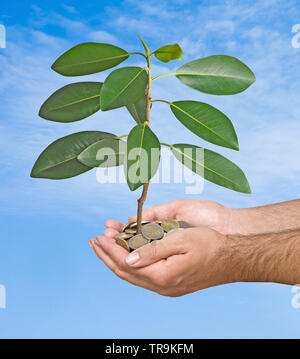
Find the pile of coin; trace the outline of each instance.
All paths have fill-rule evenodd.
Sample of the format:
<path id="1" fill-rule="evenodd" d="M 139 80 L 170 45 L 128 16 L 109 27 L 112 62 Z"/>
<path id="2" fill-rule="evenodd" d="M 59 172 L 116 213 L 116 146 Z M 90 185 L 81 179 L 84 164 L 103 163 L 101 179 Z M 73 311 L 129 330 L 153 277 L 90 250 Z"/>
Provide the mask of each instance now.
<path id="1" fill-rule="evenodd" d="M 192 226 L 190 224 L 184 221 L 178 221 L 171 219 L 164 219 L 166 220 L 152 222 L 148 221 L 142 221 L 142 233 L 137 235 L 137 222 L 130 222 L 126 224 L 123 228 L 121 233 L 118 233 L 115 237 L 116 243 L 125 249 L 130 252 L 147 244 L 153 241 L 160 240 L 166 236 L 168 236 L 175 232 L 179 231 Z"/>

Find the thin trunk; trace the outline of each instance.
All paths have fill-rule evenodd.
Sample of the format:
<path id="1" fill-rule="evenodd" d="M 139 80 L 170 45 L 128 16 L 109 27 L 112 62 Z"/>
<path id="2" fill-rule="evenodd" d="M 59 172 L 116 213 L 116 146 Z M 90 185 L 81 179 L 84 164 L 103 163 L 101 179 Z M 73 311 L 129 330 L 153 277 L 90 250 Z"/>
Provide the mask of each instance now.
<path id="1" fill-rule="evenodd" d="M 143 205 L 146 199 L 149 185 L 149 182 L 143 185 L 143 189 L 141 197 L 138 199 L 137 218 L 137 234 L 141 234 L 142 223 L 141 225 L 142 219 L 142 217 Z M 146 96 L 147 96 L 146 118 L 146 120 L 149 126 L 150 126 L 150 119 L 151 99 L 151 83 L 152 85 L 151 71 L 150 56 L 147 56 L 148 72 L 148 84 Z"/>

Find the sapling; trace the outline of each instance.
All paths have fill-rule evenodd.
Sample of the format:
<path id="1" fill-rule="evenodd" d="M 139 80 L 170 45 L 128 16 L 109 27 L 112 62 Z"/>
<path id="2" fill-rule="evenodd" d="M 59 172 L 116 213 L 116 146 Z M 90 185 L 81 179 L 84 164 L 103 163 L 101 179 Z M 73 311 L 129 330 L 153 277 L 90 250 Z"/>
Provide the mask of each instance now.
<path id="1" fill-rule="evenodd" d="M 166 45 L 151 53 L 145 42 L 140 38 L 145 52 L 129 52 L 110 44 L 89 42 L 80 44 L 67 51 L 54 62 L 51 69 L 64 76 L 81 76 L 101 72 L 118 65 L 133 55 L 144 57 L 145 67 L 130 66 L 118 68 L 110 73 L 103 82 L 75 82 L 61 88 L 51 95 L 43 104 L 39 112 L 40 117 L 52 121 L 67 123 L 81 120 L 99 111 L 105 111 L 125 107 L 136 123 L 128 135 L 117 135 L 100 131 L 85 131 L 72 134 L 59 139 L 49 145 L 41 154 L 34 165 L 30 176 L 38 178 L 63 179 L 74 177 L 96 167 L 106 167 L 123 165 L 127 182 L 131 192 L 143 186 L 142 193 L 138 200 L 137 213 L 137 234 L 141 234 L 142 224 L 142 209 L 146 198 L 150 180 L 155 174 L 159 165 L 161 145 L 167 146 L 178 160 L 194 172 L 202 176 L 209 181 L 232 190 L 244 193 L 251 193 L 245 174 L 239 167 L 221 155 L 205 148 L 189 144 L 172 144 L 160 142 L 150 127 L 150 111 L 153 103 L 160 102 L 165 103 L 180 122 L 197 136 L 213 144 L 239 151 L 238 139 L 232 123 L 226 115 L 211 105 L 197 101 L 168 101 L 164 99 L 153 99 L 151 91 L 152 83 L 165 76 L 174 76 L 185 85 L 203 93 L 215 95 L 233 95 L 246 90 L 255 80 L 254 74 L 246 65 L 236 58 L 225 55 L 215 55 L 197 59 L 184 64 L 174 72 L 162 74 L 152 77 L 151 68 L 151 60 L 153 56 L 158 60 L 166 63 L 172 60 L 183 60 L 183 52 L 178 44 Z M 199 159 L 196 150 L 201 150 L 204 155 Z M 106 151 L 106 156 L 98 156 L 102 149 Z"/>

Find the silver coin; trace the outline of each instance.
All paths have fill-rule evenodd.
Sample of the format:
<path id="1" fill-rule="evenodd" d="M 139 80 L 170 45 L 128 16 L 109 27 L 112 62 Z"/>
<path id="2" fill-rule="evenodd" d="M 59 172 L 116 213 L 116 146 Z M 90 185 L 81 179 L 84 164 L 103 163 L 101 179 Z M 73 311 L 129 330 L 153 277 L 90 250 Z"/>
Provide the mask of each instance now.
<path id="1" fill-rule="evenodd" d="M 166 236 L 168 236 L 174 233 L 185 229 L 183 228 L 175 228 L 173 229 L 172 229 L 166 233 Z"/>
<path id="2" fill-rule="evenodd" d="M 133 228 L 133 229 L 137 227 L 137 222 L 132 222 L 129 226 L 129 228 Z M 141 221 L 141 224 L 144 225 L 150 222 L 148 221 Z"/>
<path id="3" fill-rule="evenodd" d="M 180 229 L 181 228 L 191 228 L 192 227 L 188 222 L 184 221 L 178 221 Z"/>
<path id="4" fill-rule="evenodd" d="M 146 239 L 151 240 L 158 240 L 164 237 L 164 231 L 162 227 L 158 224 L 154 222 L 146 224 L 142 228 L 142 234 Z"/>

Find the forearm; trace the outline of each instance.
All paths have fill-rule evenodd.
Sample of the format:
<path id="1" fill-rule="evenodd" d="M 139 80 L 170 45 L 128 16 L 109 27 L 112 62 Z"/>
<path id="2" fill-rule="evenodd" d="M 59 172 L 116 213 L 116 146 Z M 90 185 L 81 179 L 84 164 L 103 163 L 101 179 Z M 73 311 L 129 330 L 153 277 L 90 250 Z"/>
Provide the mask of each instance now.
<path id="1" fill-rule="evenodd" d="M 253 234 L 276 232 L 299 228 L 300 226 L 300 199 L 296 200 L 278 203 L 265 206 L 236 209 L 231 209 L 230 218 L 228 226 L 228 233 L 235 234 L 240 234 L 244 235 Z"/>
<path id="2" fill-rule="evenodd" d="M 234 235 L 227 235 L 226 246 L 223 255 L 225 259 L 226 268 L 228 268 L 227 275 L 234 282 L 274 282 L 288 284 L 296 284 L 300 283 L 300 229 L 273 233 L 269 233 L 258 235 L 250 235 L 246 236 Z"/>

